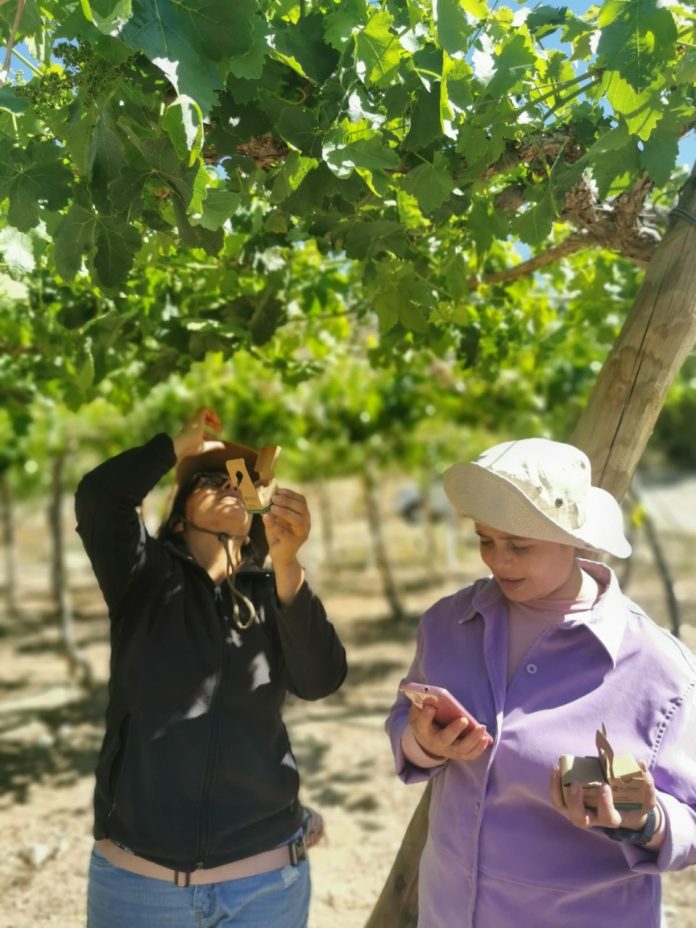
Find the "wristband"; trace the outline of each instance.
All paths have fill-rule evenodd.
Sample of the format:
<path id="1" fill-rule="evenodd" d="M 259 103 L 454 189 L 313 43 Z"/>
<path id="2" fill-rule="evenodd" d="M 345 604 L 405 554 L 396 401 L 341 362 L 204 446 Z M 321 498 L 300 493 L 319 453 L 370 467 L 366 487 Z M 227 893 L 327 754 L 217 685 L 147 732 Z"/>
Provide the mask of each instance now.
<path id="1" fill-rule="evenodd" d="M 604 828 L 602 829 L 607 836 L 614 840 L 636 846 L 643 847 L 651 841 L 657 829 L 659 821 L 656 808 L 654 807 L 647 814 L 646 820 L 642 829 L 636 830 L 621 827 L 615 828 Z"/>

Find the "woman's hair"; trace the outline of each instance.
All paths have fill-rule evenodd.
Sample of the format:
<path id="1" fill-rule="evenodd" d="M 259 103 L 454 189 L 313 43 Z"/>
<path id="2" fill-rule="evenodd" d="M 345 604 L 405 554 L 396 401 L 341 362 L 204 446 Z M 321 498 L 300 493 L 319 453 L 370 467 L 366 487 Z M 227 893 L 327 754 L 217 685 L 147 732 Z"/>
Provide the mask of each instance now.
<path id="1" fill-rule="evenodd" d="M 157 538 L 160 540 L 171 540 L 178 532 L 179 526 L 186 521 L 185 510 L 186 502 L 194 486 L 194 481 L 190 480 L 179 488 L 175 496 L 168 514 L 161 523 L 157 532 Z"/>
<path id="2" fill-rule="evenodd" d="M 157 532 L 157 538 L 162 541 L 174 541 L 179 540 L 181 527 L 186 524 L 186 502 L 196 484 L 196 478 L 194 477 L 179 488 L 174 498 L 169 513 L 162 522 Z M 262 520 L 260 514 L 253 514 L 248 536 L 248 541 L 241 547 L 242 561 L 254 562 L 258 567 L 263 567 L 268 551 L 268 545 Z"/>

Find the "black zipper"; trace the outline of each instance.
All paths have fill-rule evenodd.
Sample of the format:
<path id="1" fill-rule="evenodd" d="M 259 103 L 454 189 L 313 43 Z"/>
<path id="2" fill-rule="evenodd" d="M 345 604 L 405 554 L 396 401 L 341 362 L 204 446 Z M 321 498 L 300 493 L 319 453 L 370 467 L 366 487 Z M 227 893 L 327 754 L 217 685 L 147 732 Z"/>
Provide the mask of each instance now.
<path id="1" fill-rule="evenodd" d="M 196 845 L 196 868 L 200 868 L 205 866 L 209 833 L 209 804 L 210 794 L 218 751 L 220 736 L 220 724 L 221 714 L 219 706 L 229 660 L 229 648 L 224 634 L 223 639 L 223 648 L 220 675 L 216 688 L 211 707 L 211 732 L 208 747 L 199 814 L 198 831 Z M 214 595 L 217 616 L 223 621 L 223 626 L 227 626 L 223 609 L 221 607 L 223 600 L 220 587 L 215 584 Z"/>

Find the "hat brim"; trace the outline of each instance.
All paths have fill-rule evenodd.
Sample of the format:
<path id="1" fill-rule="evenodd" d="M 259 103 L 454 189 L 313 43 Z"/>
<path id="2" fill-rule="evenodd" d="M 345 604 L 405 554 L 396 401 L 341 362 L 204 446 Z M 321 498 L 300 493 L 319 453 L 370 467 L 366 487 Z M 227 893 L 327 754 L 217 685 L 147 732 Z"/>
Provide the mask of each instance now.
<path id="1" fill-rule="evenodd" d="M 233 442 L 223 442 L 223 447 L 215 448 L 197 455 L 192 455 L 182 458 L 176 465 L 176 483 L 180 488 L 191 480 L 196 473 L 211 471 L 225 471 L 225 461 L 237 458 L 243 458 L 252 479 L 257 479 L 255 470 L 258 452 L 255 450 Z"/>
<path id="2" fill-rule="evenodd" d="M 473 462 L 461 462 L 450 467 L 443 476 L 443 485 L 448 499 L 458 513 L 490 527 L 516 536 L 554 542 L 580 548 L 601 551 L 619 558 L 625 558 L 631 555 L 631 547 L 623 532 L 623 521 L 620 506 L 611 494 L 599 487 L 590 487 L 586 501 L 586 518 L 580 529 L 573 531 L 562 528 L 537 507 L 511 480 Z"/>

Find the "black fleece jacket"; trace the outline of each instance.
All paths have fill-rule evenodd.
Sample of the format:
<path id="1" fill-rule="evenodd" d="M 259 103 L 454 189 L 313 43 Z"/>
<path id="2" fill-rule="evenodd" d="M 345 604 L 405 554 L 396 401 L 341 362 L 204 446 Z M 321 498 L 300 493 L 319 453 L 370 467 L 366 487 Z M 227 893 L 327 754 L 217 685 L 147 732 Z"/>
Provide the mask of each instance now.
<path id="1" fill-rule="evenodd" d="M 301 823 L 302 811 L 298 801 L 299 776 L 280 711 L 286 691 L 314 701 L 338 689 L 346 674 L 345 651 L 319 600 L 305 583 L 290 607 L 282 607 L 277 599 L 273 572 L 252 567 L 238 571 L 235 584 L 254 604 L 259 619 L 242 632 L 233 625 L 231 595 L 226 585 L 216 586 L 207 573 L 194 561 L 184 543 L 162 542 L 148 535 L 136 507 L 176 461 L 171 438 L 161 433 L 145 444 L 108 460 L 83 477 L 76 494 L 77 528 L 98 579 L 111 619 L 111 670 L 105 735 L 96 771 L 94 836 L 108 837 L 141 856 L 180 870 L 215 866 L 269 849 L 290 838 Z"/>

